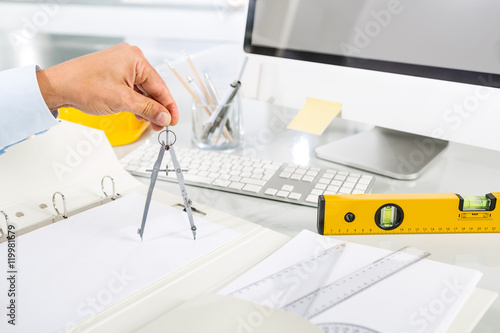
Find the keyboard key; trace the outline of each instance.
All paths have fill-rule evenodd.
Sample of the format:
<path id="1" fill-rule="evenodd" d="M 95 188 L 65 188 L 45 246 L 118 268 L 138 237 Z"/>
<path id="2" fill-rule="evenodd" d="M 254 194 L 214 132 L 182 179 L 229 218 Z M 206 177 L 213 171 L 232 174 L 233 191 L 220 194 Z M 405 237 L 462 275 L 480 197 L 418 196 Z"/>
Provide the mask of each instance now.
<path id="1" fill-rule="evenodd" d="M 266 181 L 270 180 L 273 176 L 273 174 L 265 174 L 261 179 Z"/>
<path id="2" fill-rule="evenodd" d="M 341 175 L 337 174 L 334 178 L 336 180 L 344 181 L 347 177 L 345 175 Z"/>
<path id="3" fill-rule="evenodd" d="M 244 191 L 252 192 L 257 193 L 262 189 L 262 186 L 255 185 L 251 184 L 247 184 L 241 189 Z"/>
<path id="4" fill-rule="evenodd" d="M 308 202 L 313 203 L 317 203 L 318 201 L 318 196 L 316 195 L 308 195 L 305 201 Z"/>
<path id="5" fill-rule="evenodd" d="M 368 185 L 370 184 L 370 180 L 365 178 L 361 178 L 360 180 L 359 178 L 358 184 L 363 184 Z"/>
<path id="6" fill-rule="evenodd" d="M 261 168 L 255 168 L 253 171 L 253 173 L 259 174 L 263 174 L 265 171 L 265 169 Z"/>
<path id="7" fill-rule="evenodd" d="M 302 176 L 298 174 L 294 174 L 290 176 L 290 179 L 297 180 L 301 180 Z"/>
<path id="8" fill-rule="evenodd" d="M 186 174 L 185 173 L 184 178 L 186 181 L 203 183 L 206 184 L 210 184 L 212 183 L 214 179 L 209 177 L 205 177 L 198 175 L 194 175 Z"/>
<path id="9" fill-rule="evenodd" d="M 317 189 L 313 189 L 310 193 L 310 194 L 318 196 L 319 195 L 323 194 L 324 191 Z"/>
<path id="10" fill-rule="evenodd" d="M 239 190 L 241 190 L 245 184 L 243 183 L 237 182 L 233 182 L 227 187 L 229 188 Z"/>
<path id="11" fill-rule="evenodd" d="M 288 179 L 291 175 L 291 173 L 287 172 L 284 172 L 280 173 L 279 177 L 282 178 Z"/>
<path id="12" fill-rule="evenodd" d="M 270 164 L 266 164 L 261 168 L 268 170 L 273 170 L 275 171 L 279 169 L 281 167 L 278 165 Z"/>
<path id="13" fill-rule="evenodd" d="M 350 194 L 352 190 L 353 189 L 347 188 L 342 187 L 338 192 L 340 194 Z"/>
<path id="14" fill-rule="evenodd" d="M 316 184 L 315 187 L 315 189 L 324 190 L 328 187 L 327 186 L 326 184 Z"/>
<path id="15" fill-rule="evenodd" d="M 314 177 L 305 175 L 302 179 L 303 181 L 311 183 L 309 182 L 312 182 L 314 179 Z"/>
<path id="16" fill-rule="evenodd" d="M 302 195 L 301 194 L 296 192 L 293 192 L 289 194 L 288 198 L 294 200 L 299 200 Z"/>
<path id="17" fill-rule="evenodd" d="M 340 187 L 339 186 L 335 186 L 331 185 L 329 186 L 328 186 L 326 190 L 330 192 L 337 193 L 339 191 Z"/>
<path id="18" fill-rule="evenodd" d="M 328 184 L 330 183 L 330 179 L 325 178 L 321 178 L 318 182 L 318 183 L 323 184 Z"/>
<path id="19" fill-rule="evenodd" d="M 273 196 L 279 191 L 276 189 L 272 188 L 268 188 L 264 193 L 264 194 Z"/>
<path id="20" fill-rule="evenodd" d="M 348 188 L 353 189 L 355 185 L 355 183 L 349 182 L 346 181 L 342 186 L 346 188 Z"/>
<path id="21" fill-rule="evenodd" d="M 240 182 L 250 184 L 261 186 L 264 186 L 266 183 L 266 181 L 260 180 L 249 178 L 242 178 L 240 181 Z"/>
<path id="22" fill-rule="evenodd" d="M 318 173 L 317 171 L 309 171 L 305 174 L 308 176 L 310 176 L 314 178 L 315 177 L 319 174 Z"/>
<path id="23" fill-rule="evenodd" d="M 230 175 L 235 176 L 239 176 L 241 172 L 237 170 L 231 170 L 229 173 Z"/>
<path id="24" fill-rule="evenodd" d="M 279 197 L 286 198 L 289 194 L 291 192 L 281 190 L 277 192 L 276 196 Z"/>
<path id="25" fill-rule="evenodd" d="M 301 175 L 305 175 L 307 171 L 307 169 L 300 168 L 296 170 L 295 173 Z"/>
<path id="26" fill-rule="evenodd" d="M 359 178 L 357 177 L 350 176 L 348 177 L 347 177 L 345 181 L 347 182 L 351 182 L 355 183 L 357 182 Z"/>
<path id="27" fill-rule="evenodd" d="M 332 180 L 331 185 L 338 186 L 342 186 L 343 182 L 339 180 Z"/>
<path id="28" fill-rule="evenodd" d="M 355 190 L 364 191 L 366 191 L 368 186 L 369 185 L 363 184 L 358 184 L 355 186 Z"/>
<path id="29" fill-rule="evenodd" d="M 217 179 L 215 179 L 212 183 L 212 185 L 223 187 L 228 187 L 228 186 L 231 182 L 227 180 Z"/>

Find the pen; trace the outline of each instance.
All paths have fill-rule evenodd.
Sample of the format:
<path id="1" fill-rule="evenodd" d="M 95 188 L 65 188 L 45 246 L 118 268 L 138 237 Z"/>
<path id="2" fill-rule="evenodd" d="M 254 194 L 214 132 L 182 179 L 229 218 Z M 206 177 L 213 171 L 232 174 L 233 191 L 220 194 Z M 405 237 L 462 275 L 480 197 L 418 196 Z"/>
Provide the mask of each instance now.
<path id="1" fill-rule="evenodd" d="M 196 94 L 201 101 L 204 106 L 208 106 L 210 107 L 211 105 L 201 91 L 199 87 L 190 76 L 187 76 L 187 80 L 194 93 Z"/>
<path id="2" fill-rule="evenodd" d="M 248 57 L 247 55 L 244 59 L 242 64 L 240 70 L 237 80 L 240 81 L 241 81 L 241 79 L 243 75 L 246 65 L 248 61 Z"/>
<path id="3" fill-rule="evenodd" d="M 208 140 L 208 137 L 219 125 L 228 109 L 228 105 L 234 98 L 241 85 L 241 81 L 233 81 L 230 85 L 217 107 L 206 122 L 204 123 L 203 128 L 203 137 Z"/>
<path id="4" fill-rule="evenodd" d="M 220 102 L 217 92 L 208 74 L 209 73 L 204 73 L 205 79 L 207 86 L 207 88 L 213 99 L 216 105 L 217 103 L 217 106 Z"/>
<path id="5" fill-rule="evenodd" d="M 216 103 L 217 105 L 220 104 L 220 99 L 215 88 L 211 79 L 208 73 L 204 73 L 207 88 L 213 99 Z M 229 114 L 228 112 L 224 118 L 223 118 L 222 122 L 222 126 L 220 126 L 217 137 L 216 142 L 216 144 L 219 140 L 223 129 L 226 128 L 232 134 L 231 122 L 230 121 L 228 116 Z"/>
<path id="6" fill-rule="evenodd" d="M 219 141 L 223 128 L 227 127 L 230 132 L 231 130 L 228 120 L 230 112 L 226 112 L 223 118 L 222 119 L 221 124 L 219 127 L 218 133 L 216 138 L 215 143 L 219 143 L 217 142 Z"/>

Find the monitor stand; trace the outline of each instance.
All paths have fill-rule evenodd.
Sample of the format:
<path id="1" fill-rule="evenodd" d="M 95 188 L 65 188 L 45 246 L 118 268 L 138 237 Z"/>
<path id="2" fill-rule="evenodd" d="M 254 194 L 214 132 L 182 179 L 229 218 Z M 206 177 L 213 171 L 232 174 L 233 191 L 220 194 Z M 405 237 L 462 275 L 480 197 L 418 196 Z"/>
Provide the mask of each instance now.
<path id="1" fill-rule="evenodd" d="M 318 158 L 324 159 L 333 162 L 338 163 L 401 180 L 409 180 L 416 179 L 421 174 L 423 169 L 437 156 L 444 151 L 449 142 L 442 140 L 376 127 L 374 128 L 316 148 L 315 152 Z"/>

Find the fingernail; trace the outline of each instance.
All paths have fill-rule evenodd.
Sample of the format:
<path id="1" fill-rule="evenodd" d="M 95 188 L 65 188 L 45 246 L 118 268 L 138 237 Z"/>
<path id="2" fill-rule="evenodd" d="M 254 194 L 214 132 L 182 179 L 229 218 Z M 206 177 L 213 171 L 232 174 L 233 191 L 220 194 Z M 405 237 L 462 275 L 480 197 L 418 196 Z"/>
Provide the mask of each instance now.
<path id="1" fill-rule="evenodd" d="M 165 126 L 167 126 L 169 123 L 170 122 L 170 118 L 165 112 L 161 112 L 156 118 L 155 121 L 158 125 Z"/>

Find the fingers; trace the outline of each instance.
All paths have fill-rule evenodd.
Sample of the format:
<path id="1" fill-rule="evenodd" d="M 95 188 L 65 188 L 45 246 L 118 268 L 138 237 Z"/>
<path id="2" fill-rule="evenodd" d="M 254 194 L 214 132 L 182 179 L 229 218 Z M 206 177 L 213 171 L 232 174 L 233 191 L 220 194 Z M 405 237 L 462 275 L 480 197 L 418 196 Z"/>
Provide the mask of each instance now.
<path id="1" fill-rule="evenodd" d="M 124 111 L 135 113 L 136 118 L 145 120 L 151 123 L 152 130 L 160 130 L 164 127 L 172 124 L 172 117 L 168 110 L 162 105 L 153 99 L 136 92 L 132 89 L 124 88 L 122 95 L 123 106 L 120 108 Z"/>
<path id="2" fill-rule="evenodd" d="M 145 58 L 143 61 L 138 64 L 137 73 L 134 84 L 144 93 L 150 96 L 166 108 L 170 114 L 171 120 L 171 125 L 177 124 L 179 116 L 177 106 L 171 94 L 164 81 L 156 71 Z"/>
<path id="3" fill-rule="evenodd" d="M 159 131 L 163 129 L 165 127 L 163 126 L 158 126 L 158 125 L 154 123 L 150 123 L 151 128 L 156 131 Z M 140 121 L 146 121 L 145 119 L 140 116 L 136 114 L 135 113 L 135 118 Z"/>

